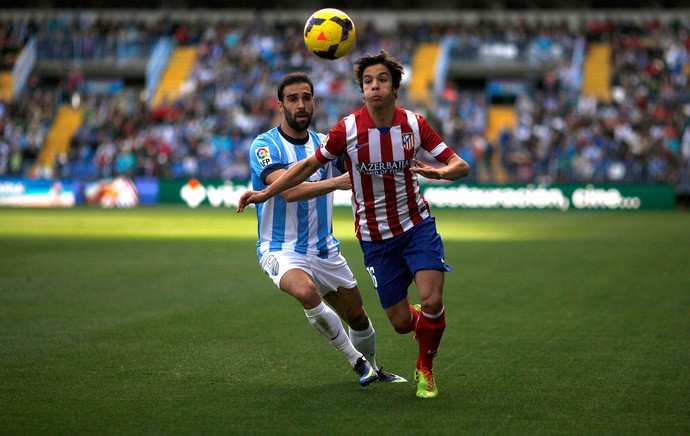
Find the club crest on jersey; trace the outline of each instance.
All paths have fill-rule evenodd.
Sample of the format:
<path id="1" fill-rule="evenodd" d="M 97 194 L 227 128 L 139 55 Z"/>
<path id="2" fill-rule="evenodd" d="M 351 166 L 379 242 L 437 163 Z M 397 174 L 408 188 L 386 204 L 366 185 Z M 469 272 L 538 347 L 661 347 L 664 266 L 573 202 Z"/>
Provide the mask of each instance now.
<path id="1" fill-rule="evenodd" d="M 402 135 L 402 145 L 405 150 L 410 151 L 414 148 L 415 143 L 414 134 L 412 133 L 405 133 L 403 134 Z"/>
<path id="2" fill-rule="evenodd" d="M 268 148 L 264 147 L 260 147 L 256 149 L 256 156 L 260 165 L 264 167 L 272 163 L 272 162 Z"/>

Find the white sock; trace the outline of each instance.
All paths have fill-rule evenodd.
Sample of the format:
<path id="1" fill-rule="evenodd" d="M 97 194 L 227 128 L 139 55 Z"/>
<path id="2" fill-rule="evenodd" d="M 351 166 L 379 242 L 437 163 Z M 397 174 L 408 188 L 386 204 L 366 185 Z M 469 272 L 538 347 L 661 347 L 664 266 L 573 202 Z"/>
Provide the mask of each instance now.
<path id="1" fill-rule="evenodd" d="M 339 316 L 328 306 L 322 301 L 317 307 L 304 311 L 306 316 L 309 321 L 322 336 L 338 351 L 345 356 L 353 367 L 362 354 L 356 350 L 347 334 L 345 332 Z"/>
<path id="2" fill-rule="evenodd" d="M 359 331 L 351 328 L 349 330 L 349 338 L 353 345 L 369 362 L 374 370 L 378 369 L 375 358 L 376 348 L 376 334 L 370 319 L 369 324 L 367 329 Z"/>

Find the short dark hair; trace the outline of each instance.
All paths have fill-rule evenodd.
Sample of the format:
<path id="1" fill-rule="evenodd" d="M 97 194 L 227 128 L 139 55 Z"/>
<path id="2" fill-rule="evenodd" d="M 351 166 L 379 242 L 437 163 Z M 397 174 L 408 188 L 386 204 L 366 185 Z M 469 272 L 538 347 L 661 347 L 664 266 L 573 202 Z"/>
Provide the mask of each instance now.
<path id="1" fill-rule="evenodd" d="M 404 72 L 404 67 L 400 61 L 385 50 L 381 49 L 379 53 L 375 55 L 371 54 L 366 54 L 357 60 L 354 64 L 353 70 L 355 74 L 356 80 L 361 92 L 363 89 L 363 78 L 364 70 L 371 66 L 381 64 L 385 66 L 389 71 L 391 75 L 394 90 L 399 90 Z M 397 99 L 397 92 L 394 93 Z"/>
<path id="2" fill-rule="evenodd" d="M 277 91 L 278 100 L 282 102 L 283 100 L 283 93 L 285 87 L 294 84 L 305 83 L 309 84 L 312 95 L 314 94 L 314 88 L 313 83 L 309 75 L 305 73 L 301 72 L 293 72 L 287 74 L 283 77 L 279 83 Z"/>

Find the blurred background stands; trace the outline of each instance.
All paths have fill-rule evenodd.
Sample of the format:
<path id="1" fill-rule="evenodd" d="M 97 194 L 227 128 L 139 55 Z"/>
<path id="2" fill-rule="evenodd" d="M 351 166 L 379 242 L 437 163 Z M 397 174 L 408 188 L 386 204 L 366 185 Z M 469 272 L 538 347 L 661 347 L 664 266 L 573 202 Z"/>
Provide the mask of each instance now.
<path id="1" fill-rule="evenodd" d="M 318 110 L 312 127 L 323 132 L 363 102 L 351 74 L 351 61 L 324 62 L 305 52 L 301 32 L 306 11 L 146 11 L 39 11 L 2 14 L 2 47 L 14 69 L 24 52 L 33 52 L 34 61 L 20 91 L 3 98 L 0 172 L 10 176 L 93 178 L 116 175 L 215 178 L 242 180 L 249 178 L 247 152 L 254 135 L 276 124 L 276 83 L 285 72 L 304 69 L 314 77 Z M 690 95 L 687 81 L 690 43 L 688 15 L 661 10 L 609 14 L 593 11 L 460 11 L 456 12 L 403 11 L 381 15 L 354 10 L 358 41 L 348 60 L 385 47 L 407 65 L 400 103 L 425 115 L 455 150 L 475 168 L 469 180 L 487 183 L 673 183 L 680 193 L 690 193 Z M 62 145 L 51 151 L 53 158 L 40 160 L 51 142 L 50 133 L 57 124 L 66 124 Z"/>

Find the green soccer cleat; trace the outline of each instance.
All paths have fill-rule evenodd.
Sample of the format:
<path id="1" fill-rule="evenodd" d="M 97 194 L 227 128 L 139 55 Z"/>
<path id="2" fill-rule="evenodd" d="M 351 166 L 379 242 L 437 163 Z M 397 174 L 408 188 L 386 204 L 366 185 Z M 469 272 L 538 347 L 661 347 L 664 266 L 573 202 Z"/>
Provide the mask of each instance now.
<path id="1" fill-rule="evenodd" d="M 414 378 L 417 383 L 417 391 L 416 396 L 422 398 L 434 398 L 438 396 L 438 389 L 435 383 L 433 375 L 433 371 L 425 368 L 420 369 L 416 369 Z"/>
<path id="2" fill-rule="evenodd" d="M 402 383 L 407 382 L 407 379 L 395 374 L 384 371 L 381 367 L 377 371 L 377 377 L 380 382 L 393 383 Z"/>
<path id="3" fill-rule="evenodd" d="M 364 357 L 360 357 L 357 361 L 354 367 L 354 370 L 357 374 L 359 383 L 363 388 L 374 382 L 378 379 L 377 372 L 373 370 L 372 366 L 370 364 Z"/>

